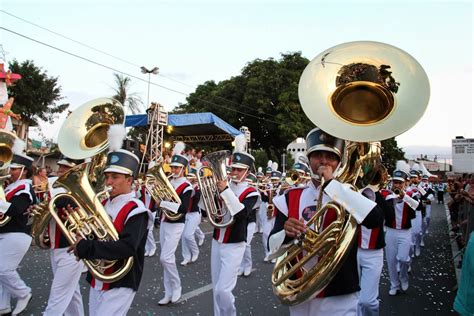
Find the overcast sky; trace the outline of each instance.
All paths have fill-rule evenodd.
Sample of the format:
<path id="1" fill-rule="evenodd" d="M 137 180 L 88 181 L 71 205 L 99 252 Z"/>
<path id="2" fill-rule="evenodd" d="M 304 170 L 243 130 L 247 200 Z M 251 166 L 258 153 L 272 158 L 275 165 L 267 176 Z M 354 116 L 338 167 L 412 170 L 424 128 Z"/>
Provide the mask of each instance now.
<path id="1" fill-rule="evenodd" d="M 359 40 L 381 41 L 401 48 L 416 58 L 427 72 L 431 86 L 430 104 L 425 114 L 414 128 L 397 137 L 398 144 L 411 155 L 422 153 L 446 155 L 450 153 L 451 139 L 457 136 L 474 137 L 472 99 L 473 8 L 470 1 L 317 1 L 111 1 L 44 1 L 1 0 L 0 5 L 0 25 L 7 29 L 142 79 L 133 79 L 132 91 L 139 93 L 145 102 L 147 98 L 148 76 L 140 73 L 139 66 L 160 67 L 160 74 L 152 77 L 152 82 L 160 86 L 151 85 L 150 100 L 160 102 L 169 110 L 185 100 L 185 95 L 194 91 L 195 87 L 207 80 L 221 81 L 239 74 L 246 63 L 255 59 L 279 58 L 281 53 L 299 51 L 309 60 L 329 47 L 345 42 Z M 7 53 L 7 61 L 15 58 L 20 61 L 31 59 L 51 75 L 59 77 L 62 93 L 72 109 L 93 98 L 112 95 L 113 71 L 44 46 L 4 30 L 0 30 L 0 42 Z M 45 137 L 55 138 L 64 116 L 60 116 L 55 125 L 40 124 Z M 121 60 L 100 53 L 25 22 L 33 23 L 117 57 Z"/>

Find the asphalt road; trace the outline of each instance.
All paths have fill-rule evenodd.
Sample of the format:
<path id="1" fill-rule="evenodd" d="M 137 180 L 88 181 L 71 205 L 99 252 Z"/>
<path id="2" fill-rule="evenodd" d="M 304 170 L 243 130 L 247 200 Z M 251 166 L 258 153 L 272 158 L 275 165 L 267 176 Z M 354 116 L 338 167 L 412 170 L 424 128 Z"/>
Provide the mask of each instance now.
<path id="1" fill-rule="evenodd" d="M 380 286 L 380 307 L 381 315 L 453 315 L 452 304 L 455 296 L 456 282 L 449 239 L 444 205 L 433 205 L 431 226 L 429 234 L 425 240 L 426 247 L 423 249 L 422 256 L 413 260 L 410 287 L 406 293 L 393 297 L 388 296 L 389 283 L 386 269 L 384 268 Z M 197 262 L 184 267 L 178 265 L 182 258 L 180 245 L 177 252 L 178 269 L 181 277 L 183 298 L 176 304 L 164 307 L 158 306 L 157 302 L 163 295 L 163 287 L 162 283 L 163 271 L 159 261 L 159 243 L 157 254 L 153 257 L 146 258 L 143 279 L 128 315 L 212 315 L 212 291 L 210 269 L 211 226 L 203 222 L 202 227 L 206 234 L 206 239 Z M 240 277 L 234 291 L 238 315 L 288 315 L 288 308 L 281 305 L 272 292 L 270 277 L 273 265 L 263 262 L 262 234 L 255 234 L 252 244 L 254 264 L 254 272 L 247 278 Z M 33 289 L 33 298 L 23 315 L 41 315 L 47 302 L 52 276 L 49 259 L 49 252 L 32 246 L 20 265 L 19 272 L 23 279 Z M 81 286 L 86 314 L 89 290 L 83 276 Z M 157 230 L 154 236 L 158 236 Z"/>

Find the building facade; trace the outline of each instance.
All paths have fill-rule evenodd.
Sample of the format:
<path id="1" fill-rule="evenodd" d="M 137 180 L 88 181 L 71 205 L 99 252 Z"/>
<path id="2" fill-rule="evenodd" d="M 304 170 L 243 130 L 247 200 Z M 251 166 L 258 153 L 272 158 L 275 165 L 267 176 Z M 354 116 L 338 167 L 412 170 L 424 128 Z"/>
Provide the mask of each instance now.
<path id="1" fill-rule="evenodd" d="M 456 136 L 456 138 L 452 140 L 452 157 L 453 173 L 474 173 L 474 138 L 465 138 L 461 136 Z"/>

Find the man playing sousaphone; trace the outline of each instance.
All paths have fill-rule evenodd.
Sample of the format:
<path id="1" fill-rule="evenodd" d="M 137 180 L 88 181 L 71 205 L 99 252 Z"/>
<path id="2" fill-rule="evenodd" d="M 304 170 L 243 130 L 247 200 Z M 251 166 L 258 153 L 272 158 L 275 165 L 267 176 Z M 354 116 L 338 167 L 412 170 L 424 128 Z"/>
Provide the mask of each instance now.
<path id="1" fill-rule="evenodd" d="M 290 189 L 282 195 L 274 198 L 274 204 L 277 210 L 275 225 L 269 239 L 270 252 L 274 254 L 292 244 L 294 240 L 307 231 L 307 223 L 317 211 L 318 197 L 322 198 L 322 204 L 332 201 L 345 206 L 345 210 L 353 216 L 357 222 L 369 228 L 380 226 L 383 218 L 382 212 L 375 203 L 362 195 L 348 188 L 333 177 L 340 165 L 345 145 L 344 140 L 331 136 L 317 127 L 309 132 L 306 138 L 307 152 L 312 180 L 307 187 Z M 359 278 L 357 268 L 357 244 L 353 243 L 350 247 L 348 256 L 337 273 L 323 290 L 314 298 L 290 307 L 290 315 L 355 315 L 357 311 L 359 284 Z M 322 230 L 335 221 L 336 215 L 334 209 L 328 208 L 323 216 Z M 309 269 L 317 263 L 318 258 L 313 258 L 304 266 Z M 319 195 L 323 189 L 322 196 Z"/>
<path id="2" fill-rule="evenodd" d="M 89 315 L 126 315 L 131 305 L 141 280 L 143 270 L 145 246 L 148 230 L 152 224 L 152 216 L 150 212 L 136 196 L 131 187 L 138 172 L 139 158 L 131 152 L 121 149 L 117 149 L 109 152 L 105 169 L 105 185 L 111 188 L 110 197 L 103 202 L 105 210 L 110 217 L 119 236 L 118 241 L 109 241 L 87 240 L 78 235 L 75 244 L 69 248 L 80 259 L 95 259 L 118 260 L 117 265 L 123 260 L 133 257 L 133 264 L 130 271 L 123 277 L 117 281 L 109 283 L 102 282 L 94 278 L 89 270 L 87 280 L 91 285 L 89 299 Z"/>

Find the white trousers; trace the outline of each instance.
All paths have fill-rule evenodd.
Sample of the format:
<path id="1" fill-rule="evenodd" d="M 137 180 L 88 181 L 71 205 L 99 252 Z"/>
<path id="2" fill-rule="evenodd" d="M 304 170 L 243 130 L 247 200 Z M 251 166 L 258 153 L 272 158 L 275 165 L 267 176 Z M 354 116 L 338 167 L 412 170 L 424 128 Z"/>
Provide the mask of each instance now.
<path id="1" fill-rule="evenodd" d="M 154 253 L 156 250 L 156 243 L 153 232 L 154 226 L 153 224 L 149 229 L 148 231 L 147 238 L 145 246 L 145 253 Z M 155 221 L 156 213 L 157 212 L 152 212 L 153 222 Z"/>
<path id="2" fill-rule="evenodd" d="M 11 298 L 22 298 L 26 296 L 31 292 L 31 288 L 28 287 L 20 277 L 16 270 L 24 256 L 28 250 L 32 239 L 28 234 L 13 232 L 11 233 L 4 233 L 0 234 L 0 309 L 5 309 L 11 307 L 10 302 Z"/>
<path id="3" fill-rule="evenodd" d="M 354 293 L 344 295 L 334 296 L 323 298 L 314 298 L 297 305 L 289 307 L 290 315 L 293 316 L 314 316 L 319 315 L 323 316 L 327 315 L 332 316 L 355 316 L 357 312 L 358 295 L 355 291 Z"/>
<path id="4" fill-rule="evenodd" d="M 50 253 L 53 278 L 51 289 L 47 306 L 43 316 L 68 315 L 74 316 L 77 315 L 84 315 L 84 311 L 79 282 L 84 266 L 83 260 L 77 261 L 74 255 L 67 252 L 67 248 L 61 248 L 59 249 L 52 249 Z"/>
<path id="5" fill-rule="evenodd" d="M 196 238 L 199 240 L 203 240 L 205 239 L 205 235 L 201 229 L 199 225 L 201 223 L 202 219 L 202 211 L 200 211 L 199 214 L 199 223 L 196 228 L 195 233 Z"/>
<path id="6" fill-rule="evenodd" d="M 261 206 L 257 209 L 256 214 L 256 227 L 255 232 L 258 233 L 262 233 L 263 231 L 263 216 L 266 216 L 266 212 L 263 212 Z"/>
<path id="7" fill-rule="evenodd" d="M 161 248 L 160 261 L 163 267 L 163 274 L 164 282 L 165 296 L 171 297 L 174 291 L 181 290 L 181 284 L 175 260 L 175 253 L 184 228 L 184 223 L 170 223 L 162 221 L 160 227 L 160 240 Z"/>
<path id="8" fill-rule="evenodd" d="M 361 291 L 359 293 L 359 299 L 357 313 L 360 316 L 379 316 L 379 303 L 378 299 L 379 293 L 379 286 L 380 278 L 383 266 L 383 249 L 366 249 L 358 248 L 357 259 Z"/>
<path id="9" fill-rule="evenodd" d="M 213 289 L 214 316 L 236 316 L 235 298 L 232 292 L 237 282 L 237 275 L 245 250 L 246 243 L 245 242 L 221 244 L 214 239 L 212 240 L 211 259 L 211 273 Z"/>
<path id="10" fill-rule="evenodd" d="M 199 212 L 189 212 L 186 214 L 186 218 L 181 240 L 182 252 L 183 259 L 189 261 L 194 257 L 199 256 L 199 248 L 196 241 L 195 237 L 195 233 L 197 228 L 200 223 L 201 219 Z"/>
<path id="11" fill-rule="evenodd" d="M 254 232 L 256 227 L 256 223 L 254 222 L 249 222 L 247 228 L 247 240 L 244 255 L 241 264 L 240 270 L 244 271 L 247 270 L 251 270 L 252 268 L 252 261 L 251 246 L 251 242 L 253 238 Z"/>
<path id="12" fill-rule="evenodd" d="M 412 247 L 417 247 L 419 248 L 421 243 L 422 225 L 422 220 L 423 222 L 421 211 L 416 211 L 416 217 L 411 220 L 412 229 L 411 227 L 412 238 L 411 243 Z"/>
<path id="13" fill-rule="evenodd" d="M 423 237 L 425 235 L 430 223 L 431 215 L 431 204 L 427 205 L 426 206 L 426 214 L 422 224 L 422 233 Z"/>
<path id="14" fill-rule="evenodd" d="M 387 228 L 385 237 L 386 245 L 385 249 L 388 271 L 391 285 L 390 289 L 399 290 L 400 288 L 400 281 L 408 282 L 408 267 L 411 260 L 410 256 L 411 234 L 411 229 L 397 229 Z M 397 263 L 400 267 L 400 272 L 397 271 Z"/>
<path id="15" fill-rule="evenodd" d="M 99 290 L 91 287 L 89 297 L 89 316 L 99 316 L 110 315 L 119 316 L 126 315 L 131 306 L 133 300 L 136 293 L 133 289 L 129 288 L 115 288 L 105 291 Z"/>
<path id="16" fill-rule="evenodd" d="M 262 243 L 264 247 L 265 255 L 265 257 L 269 255 L 268 246 L 268 239 L 271 232 L 273 228 L 275 220 L 275 218 L 268 219 L 267 214 L 267 209 L 268 203 L 262 203 L 260 207 L 261 208 L 260 212 L 263 213 L 262 220 L 263 227 L 262 238 Z"/>

